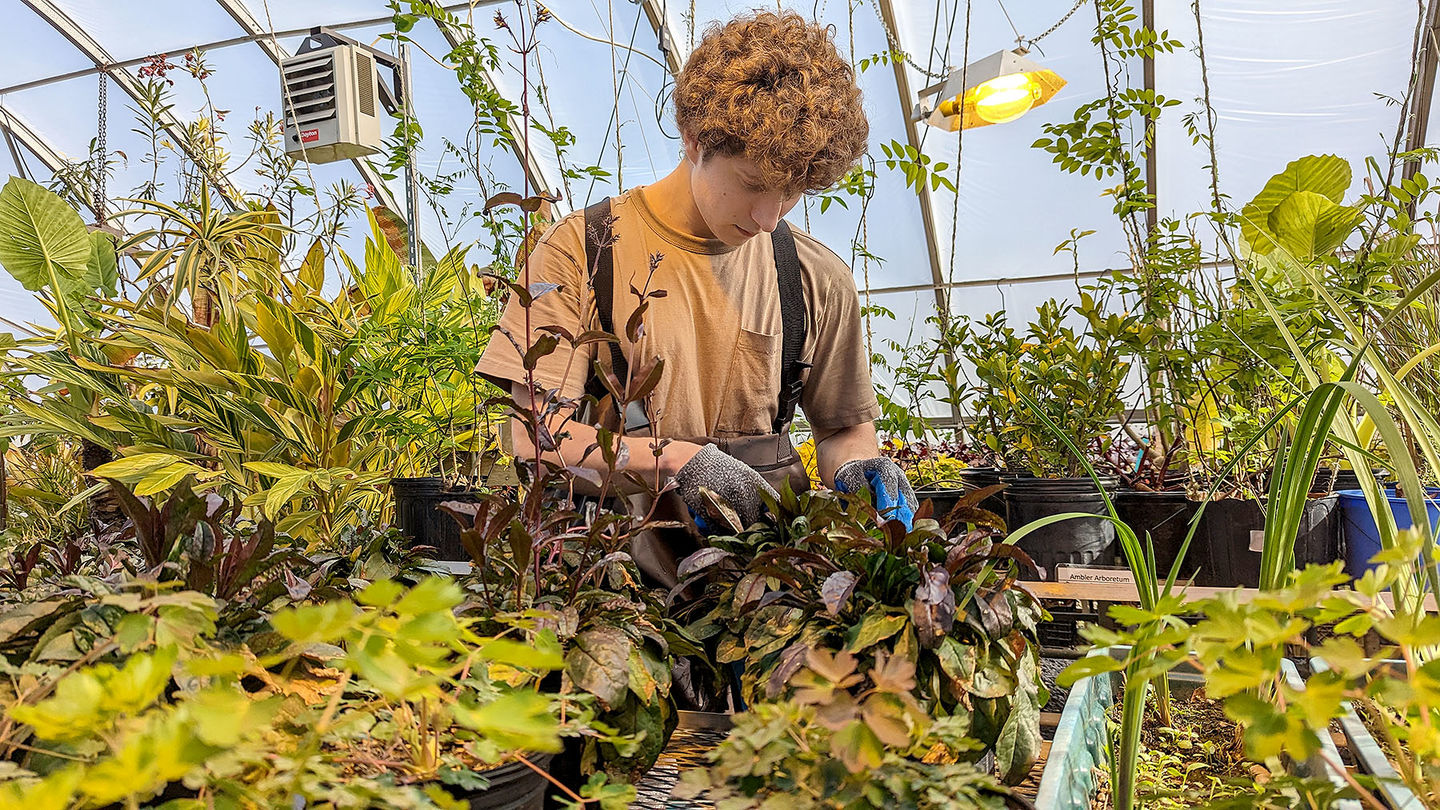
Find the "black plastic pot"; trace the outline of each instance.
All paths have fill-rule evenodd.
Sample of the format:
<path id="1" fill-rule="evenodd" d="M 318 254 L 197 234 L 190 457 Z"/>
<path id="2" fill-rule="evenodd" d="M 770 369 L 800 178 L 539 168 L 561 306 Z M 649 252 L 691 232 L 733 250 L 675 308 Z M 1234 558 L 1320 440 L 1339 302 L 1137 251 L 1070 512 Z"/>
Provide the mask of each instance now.
<path id="1" fill-rule="evenodd" d="M 1007 526 L 1012 532 L 1036 520 L 1061 513 L 1074 512 L 1102 515 L 1106 514 L 1104 499 L 1090 478 L 1039 478 L 1028 476 L 1005 476 L 1002 481 L 1008 488 L 1003 492 L 1007 516 Z M 1094 519 L 1077 518 L 1049 525 L 1027 535 L 1017 543 L 1042 570 L 1042 577 L 1052 580 L 1056 578 L 1056 566 L 1062 563 L 1110 565 L 1114 562 L 1115 536 L 1114 526 L 1108 520 L 1098 517 Z M 1108 488 L 1114 485 L 1112 481 L 1103 481 Z"/>
<path id="2" fill-rule="evenodd" d="M 467 802 L 471 810 L 544 810 L 546 793 L 550 783 L 542 774 L 518 761 L 478 773 L 489 782 L 487 789 L 470 792 L 459 792 L 452 788 L 446 788 L 454 797 Z M 532 755 L 526 758 L 542 771 L 547 770 L 553 755 L 540 755 Z"/>
<path id="3" fill-rule="evenodd" d="M 1155 553 L 1155 567 L 1157 576 L 1163 578 L 1167 576 L 1181 548 L 1198 505 L 1187 497 L 1185 491 L 1149 492 L 1127 490 L 1117 493 L 1114 497 L 1116 511 L 1122 522 L 1134 532 L 1143 546 L 1148 535 Z M 1180 570 L 1180 579 L 1193 577 L 1199 565 L 1201 539 L 1197 535 Z"/>
<path id="4" fill-rule="evenodd" d="M 1360 477 L 1354 469 L 1342 469 L 1334 471 L 1323 469 L 1317 472 L 1312 487 L 1312 492 L 1335 492 L 1360 489 Z M 1370 475 L 1381 485 L 1388 474 L 1382 470 L 1372 470 Z"/>
<path id="5" fill-rule="evenodd" d="M 562 737 L 562 743 L 565 750 L 553 756 L 549 763 L 548 771 L 552 778 L 577 794 L 586 781 L 582 773 L 581 762 L 584 744 L 584 739 L 580 737 Z M 546 801 L 543 806 L 557 810 L 566 806 L 565 801 L 569 797 L 551 782 L 545 789 Z"/>
<path id="6" fill-rule="evenodd" d="M 966 493 L 966 489 L 956 488 L 942 484 L 930 484 L 919 487 L 914 491 L 919 502 L 931 501 L 932 505 L 931 517 L 941 522 L 958 504 L 960 500 Z"/>
<path id="7" fill-rule="evenodd" d="M 469 561 L 469 557 L 460 542 L 460 528 L 453 518 L 439 509 L 439 504 L 446 501 L 477 502 L 479 493 L 468 489 L 447 489 L 442 478 L 435 477 L 391 479 L 395 508 L 395 524 L 411 541 L 413 545 L 433 547 L 434 551 L 429 553 L 439 560 Z"/>
<path id="8" fill-rule="evenodd" d="M 1224 499 L 1208 503 L 1202 516 L 1191 553 L 1200 567 L 1195 582 L 1199 585 L 1221 587 L 1257 587 L 1259 583 L 1262 539 L 1265 522 L 1265 509 L 1262 501 L 1249 499 Z M 1301 568 L 1312 563 L 1327 563 L 1344 557 L 1340 540 L 1338 496 L 1332 495 L 1307 500 L 1295 546 L 1295 566 Z"/>

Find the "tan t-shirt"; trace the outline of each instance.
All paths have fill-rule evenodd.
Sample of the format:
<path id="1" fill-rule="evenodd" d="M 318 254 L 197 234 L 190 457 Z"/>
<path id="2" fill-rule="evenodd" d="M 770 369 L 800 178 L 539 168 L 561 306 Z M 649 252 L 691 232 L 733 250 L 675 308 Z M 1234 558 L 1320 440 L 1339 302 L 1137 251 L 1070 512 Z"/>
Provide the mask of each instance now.
<path id="1" fill-rule="evenodd" d="M 612 214 L 615 218 L 613 323 L 632 371 L 644 360 L 656 356 L 664 358 L 664 375 L 653 396 L 655 435 L 678 438 L 769 434 L 778 409 L 781 372 L 782 322 L 771 239 L 762 233 L 735 249 L 718 240 L 703 240 L 668 227 L 647 204 L 641 187 L 612 199 Z M 872 386 L 855 285 L 846 263 L 809 235 L 792 227 L 807 305 L 807 334 L 802 360 L 813 365 L 805 374 L 801 407 L 811 426 L 833 430 L 875 420 L 880 412 Z M 546 325 L 561 326 L 573 335 L 598 327 L 585 265 L 584 211 L 576 211 L 557 222 L 536 245 L 529 262 L 530 285 L 552 283 L 560 286 L 534 300 L 529 312 L 532 331 Z M 581 396 L 598 350 L 603 366 L 610 367 L 608 343 L 587 343 L 573 350 L 562 337 L 559 348 L 536 365 L 536 382 L 567 397 Z M 525 378 L 521 355 L 502 333 L 493 335 L 476 371 L 503 386 Z M 643 333 L 633 345 L 625 336 L 625 325 L 639 303 L 631 289 L 667 291 L 665 298 L 651 298 Z M 499 323 L 523 348 L 542 332 L 525 333 L 525 308 L 512 296 Z M 661 257 L 651 277 L 650 256 Z"/>

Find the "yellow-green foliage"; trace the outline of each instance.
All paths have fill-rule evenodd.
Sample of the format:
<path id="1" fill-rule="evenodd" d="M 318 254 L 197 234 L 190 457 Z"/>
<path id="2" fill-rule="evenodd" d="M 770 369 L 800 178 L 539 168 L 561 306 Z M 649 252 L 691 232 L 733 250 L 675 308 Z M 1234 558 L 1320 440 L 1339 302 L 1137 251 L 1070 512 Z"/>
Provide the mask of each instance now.
<path id="1" fill-rule="evenodd" d="M 969 467 L 964 461 L 950 456 L 942 455 L 933 455 L 917 461 L 905 469 L 906 474 L 912 484 L 917 487 L 932 484 L 944 484 L 959 487 L 961 482 L 960 474 Z"/>

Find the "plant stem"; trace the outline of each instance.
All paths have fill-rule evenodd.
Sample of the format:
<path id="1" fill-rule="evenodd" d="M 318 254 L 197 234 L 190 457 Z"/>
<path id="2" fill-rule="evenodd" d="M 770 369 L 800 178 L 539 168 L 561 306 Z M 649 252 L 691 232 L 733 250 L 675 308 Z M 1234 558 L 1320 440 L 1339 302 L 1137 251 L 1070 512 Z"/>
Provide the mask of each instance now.
<path id="1" fill-rule="evenodd" d="M 522 754 L 517 754 L 515 759 L 531 769 L 564 792 L 572 801 L 582 805 L 587 803 L 587 801 L 559 781 L 545 770 L 540 768 L 531 762 Z"/>
<path id="2" fill-rule="evenodd" d="M 328 728 L 334 716 L 343 697 L 344 691 L 352 676 L 352 672 L 347 669 L 343 674 L 330 698 L 324 711 L 315 726 L 314 732 L 317 736 L 324 733 Z"/>

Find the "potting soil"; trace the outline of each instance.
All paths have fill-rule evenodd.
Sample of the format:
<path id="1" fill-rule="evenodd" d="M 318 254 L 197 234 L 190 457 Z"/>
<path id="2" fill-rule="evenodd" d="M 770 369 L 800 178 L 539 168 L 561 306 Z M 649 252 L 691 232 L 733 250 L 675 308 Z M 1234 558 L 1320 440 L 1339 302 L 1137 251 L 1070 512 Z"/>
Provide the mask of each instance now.
<path id="1" fill-rule="evenodd" d="M 1259 767 L 1245 757 L 1241 728 L 1225 715 L 1220 702 L 1207 697 L 1201 689 L 1188 695 L 1171 697 L 1172 727 L 1163 728 L 1151 697 L 1147 702 L 1137 776 L 1136 798 L 1139 805 L 1150 810 L 1175 810 L 1194 807 L 1219 799 L 1249 793 Z M 1107 810 L 1113 806 L 1109 772 L 1099 767 L 1096 774 L 1096 793 L 1091 806 L 1096 810 Z M 1122 705 L 1118 700 L 1110 709 L 1108 717 L 1117 750 Z"/>

